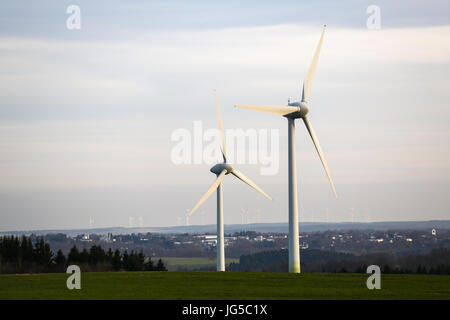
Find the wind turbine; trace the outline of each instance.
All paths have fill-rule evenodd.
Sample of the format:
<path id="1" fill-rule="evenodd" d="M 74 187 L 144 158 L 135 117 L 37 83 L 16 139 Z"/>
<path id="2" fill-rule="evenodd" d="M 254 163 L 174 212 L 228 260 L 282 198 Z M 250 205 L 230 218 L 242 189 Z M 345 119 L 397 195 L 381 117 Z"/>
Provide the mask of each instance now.
<path id="1" fill-rule="evenodd" d="M 245 208 L 241 207 L 241 223 L 242 225 L 247 224 L 248 224 L 248 209 L 243 209 Z"/>
<path id="2" fill-rule="evenodd" d="M 204 210 L 200 212 L 201 218 L 201 224 L 204 225 L 205 225 L 205 218 L 204 220 L 205 215 L 205 211 Z"/>
<path id="3" fill-rule="evenodd" d="M 329 180 L 334 194 L 337 199 L 337 194 L 325 159 L 317 137 L 313 129 L 307 116 L 309 111 L 308 106 L 308 100 L 310 93 L 312 82 L 316 68 L 324 36 L 326 26 L 324 26 L 322 33 L 311 64 L 309 68 L 303 83 L 302 98 L 300 102 L 289 102 L 287 106 L 271 106 L 249 105 L 237 105 L 234 107 L 265 112 L 286 117 L 288 121 L 288 134 L 289 174 L 289 272 L 300 273 L 300 266 L 298 218 L 298 208 L 297 189 L 296 168 L 295 143 L 295 119 L 301 118 L 303 121 L 311 137 Z"/>
<path id="4" fill-rule="evenodd" d="M 129 226 L 130 228 L 134 227 L 134 217 L 130 216 L 129 217 Z"/>
<path id="5" fill-rule="evenodd" d="M 217 178 L 193 209 L 189 212 L 187 216 L 191 216 L 204 201 L 217 189 L 217 271 L 225 271 L 224 235 L 223 210 L 223 194 L 222 181 L 225 175 L 230 174 L 230 173 L 262 194 L 269 199 L 272 200 L 272 198 L 246 176 L 232 167 L 227 161 L 225 138 L 216 92 L 214 90 L 214 93 L 218 118 L 218 124 L 221 137 L 221 151 L 223 158 L 223 162 L 215 165 L 209 170 L 213 173 L 216 174 Z"/>
<path id="6" fill-rule="evenodd" d="M 187 214 L 185 216 L 185 225 L 188 226 L 190 225 L 189 219 L 190 215 L 189 216 L 190 209 L 186 209 Z"/>
<path id="7" fill-rule="evenodd" d="M 261 211 L 260 209 L 256 209 L 256 211 L 255 215 L 256 221 L 257 223 L 261 223 Z"/>

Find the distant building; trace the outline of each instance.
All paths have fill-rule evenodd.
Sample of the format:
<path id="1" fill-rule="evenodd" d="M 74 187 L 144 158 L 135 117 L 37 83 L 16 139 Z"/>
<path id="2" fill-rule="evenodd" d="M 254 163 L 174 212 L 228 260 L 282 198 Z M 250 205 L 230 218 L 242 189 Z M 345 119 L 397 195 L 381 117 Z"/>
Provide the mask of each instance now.
<path id="1" fill-rule="evenodd" d="M 308 243 L 304 242 L 303 241 L 300 245 L 300 249 L 308 249 L 309 247 Z"/>
<path id="2" fill-rule="evenodd" d="M 200 238 L 202 243 L 208 246 L 216 246 L 217 244 L 217 235 L 200 235 L 195 237 Z"/>
<path id="3" fill-rule="evenodd" d="M 90 235 L 88 234 L 84 234 L 81 240 L 82 241 L 89 242 L 93 241 L 90 239 Z"/>

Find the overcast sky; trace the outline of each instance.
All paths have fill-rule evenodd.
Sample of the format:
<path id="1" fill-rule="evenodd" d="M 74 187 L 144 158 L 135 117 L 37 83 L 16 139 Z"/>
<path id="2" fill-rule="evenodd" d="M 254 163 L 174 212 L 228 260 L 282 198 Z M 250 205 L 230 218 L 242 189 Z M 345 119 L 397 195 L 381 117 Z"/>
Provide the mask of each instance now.
<path id="1" fill-rule="evenodd" d="M 129 217 L 134 217 L 134 226 L 138 226 L 139 216 L 144 226 L 177 225 L 188 209 L 193 207 L 215 178 L 208 163 L 176 165 L 171 159 L 171 152 L 176 144 L 170 137 L 179 128 L 193 132 L 194 121 L 202 121 L 203 129 L 217 128 L 213 89 L 217 89 L 225 129 L 279 130 L 279 169 L 275 175 L 261 175 L 261 163 L 235 165 L 274 198 L 269 201 L 232 176 L 226 176 L 224 183 L 225 223 L 241 223 L 241 207 L 249 211 L 249 222 L 287 222 L 287 122 L 283 117 L 232 108 L 234 104 L 286 104 L 288 98 L 299 99 L 302 82 L 320 36 L 322 24 L 328 25 L 311 93 L 309 116 L 324 151 L 340 198 L 334 198 L 318 157 L 303 124 L 297 123 L 297 164 L 301 221 L 351 221 L 363 221 L 449 219 L 450 159 L 450 3 L 446 1 L 328 1 L 310 3 L 294 1 L 86 1 L 25 1 L 3 0 L 0 8 L 0 231 L 17 230 L 88 227 L 91 216 L 94 227 L 129 226 Z M 215 223 L 215 198 L 214 194 L 191 218 L 190 224 Z M 72 4 L 80 5 L 81 30 L 68 30 L 66 8 Z M 381 30 L 367 29 L 367 6 L 375 4 L 381 9 Z"/>

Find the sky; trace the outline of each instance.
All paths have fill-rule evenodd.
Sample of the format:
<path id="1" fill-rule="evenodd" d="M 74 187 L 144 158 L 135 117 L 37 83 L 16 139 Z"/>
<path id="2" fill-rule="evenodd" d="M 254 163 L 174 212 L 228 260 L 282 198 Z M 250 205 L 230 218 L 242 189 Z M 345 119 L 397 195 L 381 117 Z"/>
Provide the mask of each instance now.
<path id="1" fill-rule="evenodd" d="M 335 199 L 313 145 L 302 122 L 297 120 L 296 142 L 300 221 L 385 221 L 450 219 L 450 107 L 450 3 L 446 1 L 276 1 L 22 1 L 4 0 L 0 7 L 0 231 L 125 226 L 140 226 L 171 226 L 185 223 L 185 212 L 194 206 L 216 177 L 209 170 L 213 163 L 174 163 L 172 153 L 177 142 L 172 140 L 174 132 L 181 129 L 194 134 L 194 124 L 200 121 L 204 131 L 218 128 L 213 89 L 217 90 L 225 130 L 273 131 L 279 135 L 277 153 L 279 167 L 273 175 L 261 174 L 262 163 L 243 163 L 235 165 L 273 197 L 271 202 L 230 175 L 224 178 L 225 224 L 242 223 L 241 210 L 248 211 L 248 222 L 288 222 L 287 149 L 287 122 L 283 117 L 233 108 L 235 104 L 285 105 L 288 99 L 300 99 L 301 86 L 325 23 L 327 28 L 309 100 L 309 117 L 324 151 L 339 197 Z M 216 202 L 213 194 L 190 219 L 190 224 L 215 224 Z M 71 15 L 66 10 L 72 4 L 80 7 L 80 29 L 67 29 L 67 21 Z M 380 29 L 369 29 L 367 7 L 375 4 L 380 10 Z"/>

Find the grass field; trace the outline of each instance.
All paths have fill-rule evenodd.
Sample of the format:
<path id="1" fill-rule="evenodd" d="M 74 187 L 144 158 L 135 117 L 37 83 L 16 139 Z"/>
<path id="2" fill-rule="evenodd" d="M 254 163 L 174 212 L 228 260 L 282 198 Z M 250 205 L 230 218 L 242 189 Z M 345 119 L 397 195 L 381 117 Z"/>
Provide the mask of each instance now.
<path id="1" fill-rule="evenodd" d="M 205 268 L 216 268 L 216 258 L 211 259 L 206 257 L 161 257 L 161 258 L 169 271 L 176 271 L 181 269 L 178 268 L 182 268 L 181 270 L 186 270 L 190 271 Z M 233 262 L 239 262 L 239 259 L 226 258 L 226 265 L 227 265 Z M 153 262 L 157 262 L 159 258 L 152 258 Z"/>
<path id="2" fill-rule="evenodd" d="M 225 273 L 209 272 L 110 272 L 108 273 L 81 273 L 81 290 L 67 290 L 66 285 L 67 274 L 0 275 L 0 299 L 191 299 L 195 300 L 200 299 L 450 299 L 450 276 L 424 275 L 382 275 L 381 290 L 367 290 L 366 285 L 367 274 L 308 274 L 268 273 L 247 273 L 229 272 Z"/>

